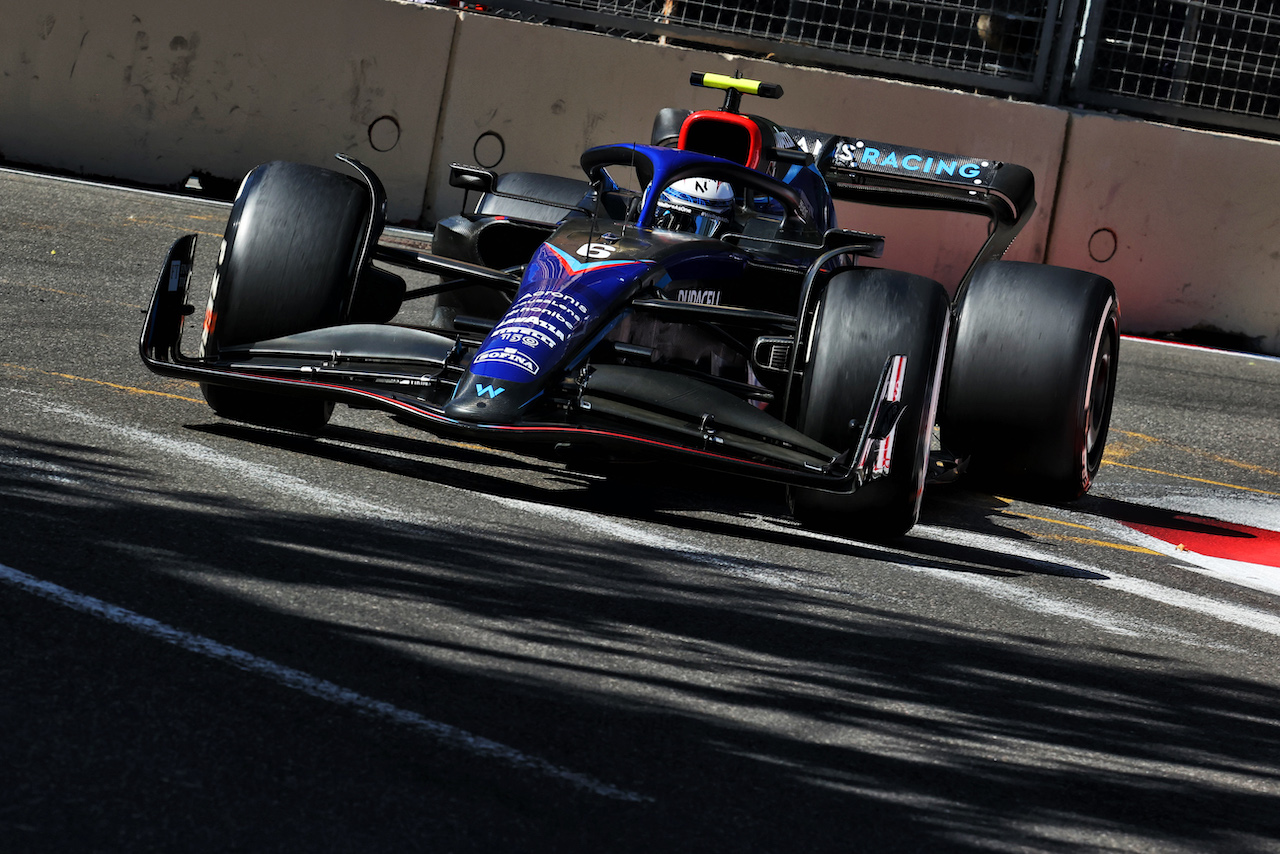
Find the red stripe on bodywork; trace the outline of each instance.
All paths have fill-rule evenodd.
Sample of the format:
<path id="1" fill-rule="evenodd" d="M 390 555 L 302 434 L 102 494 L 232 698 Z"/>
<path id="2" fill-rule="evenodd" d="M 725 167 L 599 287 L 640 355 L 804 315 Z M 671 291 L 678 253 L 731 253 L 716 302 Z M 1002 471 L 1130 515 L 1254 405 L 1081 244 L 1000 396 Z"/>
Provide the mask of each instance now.
<path id="1" fill-rule="evenodd" d="M 371 391 L 327 382 L 233 371 L 218 371 L 227 375 L 270 381 L 274 383 L 302 386 L 350 394 L 384 402 L 389 410 L 400 410 L 445 425 L 454 425 L 463 429 L 516 434 L 572 434 L 616 439 L 638 444 L 675 451 L 702 458 L 723 460 L 757 470 L 790 473 L 794 471 L 785 467 L 712 452 L 632 434 L 596 428 L 585 428 L 568 425 L 552 425 L 538 426 L 468 423 L 459 422 L 408 402 Z"/>

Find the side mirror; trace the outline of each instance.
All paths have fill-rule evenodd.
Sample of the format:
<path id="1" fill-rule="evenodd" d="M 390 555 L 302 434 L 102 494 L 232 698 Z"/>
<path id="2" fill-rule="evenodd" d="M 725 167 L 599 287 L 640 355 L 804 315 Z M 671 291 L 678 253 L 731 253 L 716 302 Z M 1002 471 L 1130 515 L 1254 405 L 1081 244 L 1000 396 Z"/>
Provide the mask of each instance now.
<path id="1" fill-rule="evenodd" d="M 851 254 L 857 254 L 872 258 L 882 258 L 885 240 L 883 236 L 862 232 L 835 228 L 831 228 L 824 234 L 823 245 L 824 252 L 841 248 L 847 248 Z"/>
<path id="2" fill-rule="evenodd" d="M 656 146 L 669 147 L 675 147 L 678 142 L 681 129 L 686 118 L 691 114 L 691 110 L 667 107 L 660 110 L 655 118 L 651 134 L 651 144 Z"/>
<path id="3" fill-rule="evenodd" d="M 489 193 L 493 191 L 497 181 L 497 174 L 485 168 L 454 163 L 450 165 L 449 184 L 454 187 L 482 193 Z"/>

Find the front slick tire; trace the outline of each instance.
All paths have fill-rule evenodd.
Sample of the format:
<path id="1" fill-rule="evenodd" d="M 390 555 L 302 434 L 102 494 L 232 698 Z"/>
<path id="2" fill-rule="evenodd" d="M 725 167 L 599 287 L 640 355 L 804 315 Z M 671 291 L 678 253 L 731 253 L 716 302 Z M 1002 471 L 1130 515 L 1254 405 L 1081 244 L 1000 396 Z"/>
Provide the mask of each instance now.
<path id="1" fill-rule="evenodd" d="M 1108 279 L 1082 271 L 1022 262 L 998 261 L 979 267 L 961 299 L 941 421 L 943 442 L 950 451 L 970 456 L 969 473 L 987 489 L 1053 501 L 1070 501 L 1085 494 L 1101 464 L 1111 416 L 1119 349 L 1119 318 L 1115 288 Z"/>
<path id="2" fill-rule="evenodd" d="M 216 358 L 224 348 L 337 325 L 348 312 L 363 235 L 371 209 L 369 192 L 358 182 L 337 172 L 303 164 L 274 162 L 257 167 L 246 177 L 231 212 L 212 287 L 201 346 L 201 357 Z M 332 413 L 333 402 L 319 398 L 202 384 L 203 396 L 214 411 L 224 418 L 311 433 L 323 428 Z"/>
<path id="3" fill-rule="evenodd" d="M 950 322 L 950 307 L 943 287 L 930 279 L 891 270 L 857 269 L 836 274 L 828 285 L 817 310 L 809 357 L 806 362 L 798 425 L 800 431 L 841 452 L 855 443 L 869 411 L 887 358 L 898 353 L 907 357 L 902 402 L 904 407 L 895 433 L 890 473 L 847 495 L 800 487 L 788 487 L 788 500 L 793 515 L 805 526 L 877 541 L 906 534 L 918 519 L 927 468 L 941 376 L 941 368 Z"/>

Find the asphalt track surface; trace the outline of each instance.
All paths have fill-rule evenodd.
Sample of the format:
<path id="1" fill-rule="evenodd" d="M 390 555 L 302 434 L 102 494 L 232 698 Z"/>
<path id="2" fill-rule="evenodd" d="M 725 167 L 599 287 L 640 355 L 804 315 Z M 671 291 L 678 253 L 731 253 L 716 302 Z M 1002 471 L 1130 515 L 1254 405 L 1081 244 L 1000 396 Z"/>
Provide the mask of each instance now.
<path id="1" fill-rule="evenodd" d="M 916 531 L 889 547 L 812 534 L 792 524 L 774 487 L 652 467 L 607 480 L 535 460 L 428 437 L 379 414 L 340 408 L 326 434 L 311 439 L 216 420 L 191 385 L 150 375 L 135 353 L 142 313 L 169 242 L 187 231 L 203 235 L 195 279 L 207 283 L 227 207 L 0 171 L 0 851 L 1065 851 L 1280 851 L 1280 361 L 1125 339 L 1108 460 L 1089 498 L 1070 506 L 1044 506 L 949 485 L 931 488 Z"/>

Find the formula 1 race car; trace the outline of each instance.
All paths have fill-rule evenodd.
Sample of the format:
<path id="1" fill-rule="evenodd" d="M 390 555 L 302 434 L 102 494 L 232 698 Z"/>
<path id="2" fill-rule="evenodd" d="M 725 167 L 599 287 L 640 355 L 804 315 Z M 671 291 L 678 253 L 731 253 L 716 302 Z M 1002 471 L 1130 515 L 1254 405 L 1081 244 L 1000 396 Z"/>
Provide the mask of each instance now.
<path id="1" fill-rule="evenodd" d="M 1034 209 L 1033 175 L 1021 166 L 790 128 L 739 111 L 743 95 L 779 98 L 777 85 L 713 74 L 693 74 L 692 84 L 724 91 L 720 110 L 661 110 L 650 143 L 593 147 L 580 157 L 585 179 L 453 165 L 451 185 L 480 195 L 474 209 L 438 222 L 429 255 L 385 244 L 385 191 L 370 168 L 339 154 L 358 178 L 308 165 L 273 161 L 249 172 L 234 203 L 214 273 L 198 356 L 183 356 L 180 345 L 196 236 L 176 240 L 162 270 L 141 336 L 141 358 L 156 373 L 197 380 L 211 409 L 222 417 L 304 432 L 324 428 L 335 403 L 382 409 L 436 434 L 572 461 L 656 456 L 784 483 L 792 515 L 806 525 L 863 537 L 899 536 L 916 524 L 926 479 L 967 469 L 992 488 L 1068 501 L 1086 492 L 1100 464 L 1112 408 L 1119 340 L 1117 300 L 1111 282 L 1086 272 L 999 259 Z M 884 249 L 882 236 L 836 227 L 833 199 L 982 215 L 989 221 L 988 235 L 952 299 L 934 280 L 869 264 Z M 434 297 L 440 304 L 429 324 L 393 324 L 407 297 Z M 441 282 L 409 292 L 394 266 L 436 274 Z"/>

